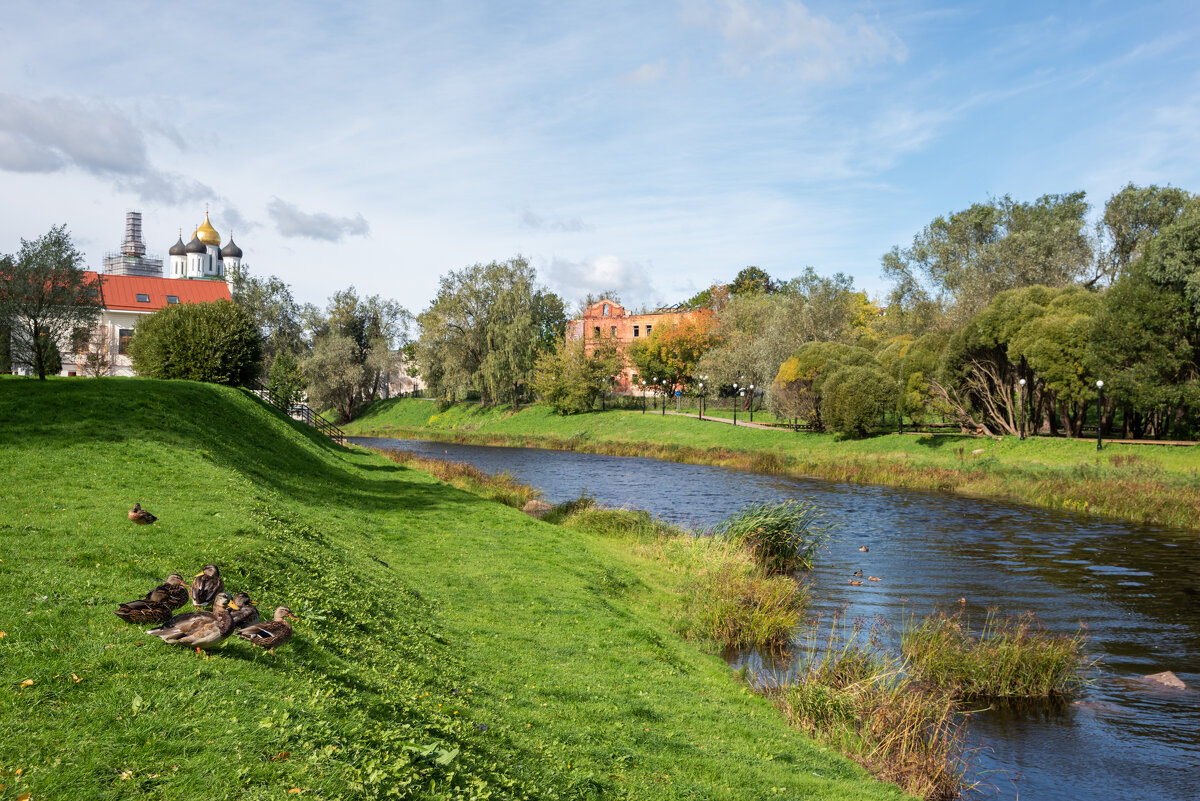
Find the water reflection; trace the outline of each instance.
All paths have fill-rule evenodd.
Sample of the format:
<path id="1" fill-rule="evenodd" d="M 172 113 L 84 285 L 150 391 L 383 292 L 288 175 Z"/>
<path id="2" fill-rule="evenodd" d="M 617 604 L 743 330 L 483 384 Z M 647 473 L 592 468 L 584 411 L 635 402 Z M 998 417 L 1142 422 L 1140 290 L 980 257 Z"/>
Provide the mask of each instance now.
<path id="1" fill-rule="evenodd" d="M 646 509 L 682 526 L 708 527 L 749 502 L 795 498 L 814 501 L 841 525 L 841 538 L 831 544 L 811 573 L 817 612 L 826 617 L 838 612 L 867 621 L 881 619 L 898 626 L 907 614 L 923 615 L 939 607 L 960 608 L 981 621 L 991 606 L 1013 615 L 1032 610 L 1052 632 L 1073 633 L 1081 622 L 1089 630 L 1088 656 L 1100 659 L 1093 685 L 1073 704 L 1038 711 L 990 710 L 973 715 L 970 736 L 983 786 L 977 797 L 1052 799 L 1200 799 L 1200 632 L 1200 539 L 1189 533 L 949 495 L 768 476 L 723 468 L 558 451 L 466 446 L 399 440 L 355 439 L 362 445 L 405 448 L 427 455 L 470 462 L 487 471 L 510 471 L 518 480 L 541 488 L 550 502 L 570 500 L 586 490 L 603 504 Z M 730 654 L 732 663 L 783 677 L 793 668 L 792 662 L 769 654 Z M 1136 677 L 1165 670 L 1173 670 L 1191 689 L 1177 692 L 1153 687 Z M 848 577 L 858 569 L 883 580 L 850 587 Z"/>

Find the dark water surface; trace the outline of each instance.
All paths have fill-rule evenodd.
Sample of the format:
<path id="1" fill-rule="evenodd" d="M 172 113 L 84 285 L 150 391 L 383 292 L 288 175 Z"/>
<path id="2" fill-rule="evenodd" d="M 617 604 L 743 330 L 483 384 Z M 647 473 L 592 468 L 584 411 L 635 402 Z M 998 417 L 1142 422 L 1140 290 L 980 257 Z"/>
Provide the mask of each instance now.
<path id="1" fill-rule="evenodd" d="M 699 528 L 711 525 L 750 502 L 795 498 L 813 501 L 840 525 L 840 535 L 811 572 L 815 604 L 828 614 L 844 607 L 848 616 L 868 621 L 881 619 L 897 626 L 910 614 L 921 616 L 942 606 L 956 610 L 962 597 L 973 620 L 981 620 L 990 606 L 1011 614 L 1033 611 L 1051 631 L 1072 634 L 1083 621 L 1089 631 L 1088 656 L 1099 659 L 1094 682 L 1073 704 L 1007 713 L 987 711 L 972 716 L 969 738 L 979 749 L 973 763 L 984 785 L 974 798 L 1200 800 L 1200 537 L 1184 532 L 942 494 L 762 475 L 733 469 L 548 450 L 466 446 L 408 440 L 354 438 L 359 445 L 409 449 L 425 455 L 469 462 L 489 472 L 507 471 L 522 482 L 541 488 L 550 503 L 571 500 L 585 490 L 605 505 L 645 509 L 675 523 Z M 1156 689 L 1138 677 L 1171 669 L 1190 687 L 1185 690 Z M 737 655 L 732 663 L 785 674 L 789 665 L 772 665 L 752 653 Z M 849 587 L 849 574 L 859 569 L 884 580 Z"/>

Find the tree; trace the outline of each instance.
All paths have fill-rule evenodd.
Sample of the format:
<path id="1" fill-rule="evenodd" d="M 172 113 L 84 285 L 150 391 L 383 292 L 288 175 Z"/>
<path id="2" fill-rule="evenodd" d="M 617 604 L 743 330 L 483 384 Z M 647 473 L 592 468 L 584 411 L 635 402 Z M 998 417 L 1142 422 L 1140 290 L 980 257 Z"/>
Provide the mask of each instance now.
<path id="1" fill-rule="evenodd" d="M 420 334 L 415 351 L 418 368 L 431 391 L 448 397 L 478 389 L 483 404 L 492 404 L 507 396 L 515 400 L 532 379 L 538 356 L 550 348 L 565 324 L 565 314 L 561 299 L 536 285 L 536 273 L 522 257 L 507 261 L 478 264 L 441 276 L 438 296 L 417 319 Z"/>
<path id="2" fill-rule="evenodd" d="M 712 315 L 706 312 L 696 312 L 673 324 L 657 324 L 649 337 L 637 341 L 629 350 L 629 360 L 640 376 L 648 378 L 668 379 L 672 386 L 687 386 L 693 384 L 697 366 L 703 355 L 715 344 Z"/>
<path id="3" fill-rule="evenodd" d="M 739 272 L 729 287 L 730 294 L 734 296 L 750 294 L 770 294 L 776 291 L 776 285 L 767 272 L 756 266 L 747 266 Z"/>
<path id="4" fill-rule="evenodd" d="M 615 339 L 609 336 L 601 336 L 593 341 L 588 352 L 582 339 L 569 340 L 560 336 L 553 349 L 540 355 L 537 360 L 532 386 L 540 398 L 562 415 L 585 412 L 592 409 L 596 399 L 623 368 L 624 361 L 619 352 Z"/>
<path id="5" fill-rule="evenodd" d="M 407 342 L 409 313 L 395 301 L 376 296 L 360 298 L 352 286 L 331 296 L 324 316 L 310 317 L 309 324 L 314 333 L 312 351 L 301 363 L 301 370 L 307 383 L 309 394 L 321 408 L 336 407 L 345 420 L 352 419 L 363 405 L 379 397 L 398 365 L 400 348 Z"/>
<path id="6" fill-rule="evenodd" d="M 1032 203 L 1022 203 L 1005 196 L 932 221 L 907 249 L 895 248 L 883 257 L 883 271 L 905 290 L 899 300 L 915 311 L 931 301 L 949 310 L 960 325 L 985 306 L 1001 291 L 1034 285 L 1067 286 L 1086 273 L 1093 260 L 1091 243 L 1086 233 L 1087 205 L 1083 191 L 1059 195 L 1044 195 Z"/>
<path id="7" fill-rule="evenodd" d="M 826 381 L 843 367 L 872 366 L 886 376 L 877 360 L 864 348 L 833 342 L 811 342 L 803 345 L 780 366 L 774 381 L 774 407 L 781 416 L 802 419 L 817 430 L 823 430 L 829 423 L 826 405 Z"/>
<path id="8" fill-rule="evenodd" d="M 864 437 L 872 425 L 887 411 L 895 409 L 897 400 L 897 384 L 877 362 L 857 365 L 839 364 L 823 382 L 825 422 L 835 432 Z"/>
<path id="9" fill-rule="evenodd" d="M 103 325 L 88 332 L 88 336 L 81 349 L 80 354 L 81 358 L 78 363 L 84 375 L 95 377 L 107 376 L 111 373 L 112 351 L 112 344 L 108 328 Z"/>
<path id="10" fill-rule="evenodd" d="M 129 349 L 133 368 L 139 375 L 163 379 L 182 379 L 238 386 L 246 385 L 255 379 L 260 371 L 261 337 L 252 319 L 242 308 L 227 299 L 209 303 L 190 303 L 169 305 L 138 321 Z"/>
<path id="11" fill-rule="evenodd" d="M 288 350 L 282 350 L 276 356 L 272 362 L 269 374 L 268 387 L 273 396 L 281 403 L 287 406 L 300 402 L 305 384 L 304 377 L 297 360 Z"/>
<path id="12" fill-rule="evenodd" d="M 1155 185 L 1140 187 L 1130 183 L 1112 196 L 1106 205 L 1099 229 L 1103 247 L 1097 260 L 1096 276 L 1089 284 L 1105 279 L 1110 283 L 1118 280 L 1143 253 L 1146 247 L 1161 231 L 1177 219 L 1193 197 L 1189 192 L 1173 187 L 1161 188 Z"/>
<path id="13" fill-rule="evenodd" d="M 40 379 L 61 369 L 60 351 L 77 329 L 90 327 L 99 315 L 101 307 L 99 290 L 94 277 L 82 271 L 83 256 L 74 246 L 65 225 L 51 227 L 48 233 L 33 240 L 22 239 L 17 257 L 0 256 L 0 329 L 8 328 L 11 333 L 12 362 L 28 364 Z"/>
<path id="14" fill-rule="evenodd" d="M 269 365 L 278 353 L 286 351 L 297 357 L 304 354 L 307 348 L 304 338 L 305 316 L 313 317 L 316 310 L 297 303 L 288 284 L 275 276 L 263 278 L 252 276 L 243 265 L 229 271 L 229 285 L 233 301 L 244 309 L 254 322 L 262 337 L 264 362 Z"/>

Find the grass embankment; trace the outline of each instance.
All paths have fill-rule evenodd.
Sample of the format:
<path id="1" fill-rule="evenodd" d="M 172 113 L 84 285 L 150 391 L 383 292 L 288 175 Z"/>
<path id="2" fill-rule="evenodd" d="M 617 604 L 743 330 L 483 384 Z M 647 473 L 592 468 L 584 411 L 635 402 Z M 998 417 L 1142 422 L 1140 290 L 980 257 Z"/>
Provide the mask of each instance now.
<path id="1" fill-rule="evenodd" d="M 945 491 L 1194 529 L 1200 525 L 1200 448 L 1110 444 L 1097 454 L 1094 441 L 1040 438 L 999 440 L 943 435 L 884 435 L 861 440 L 841 440 L 832 435 L 745 428 L 681 417 L 613 411 L 563 417 L 542 406 L 526 407 L 515 413 L 506 407 L 483 409 L 473 404 L 458 404 L 441 413 L 432 401 L 402 399 L 377 402 L 344 428 L 352 435 L 406 437 L 486 444 L 544 447 L 621 455 L 649 456 L 677 461 L 732 466 L 762 472 L 820 477 L 836 480 Z"/>
<path id="2" fill-rule="evenodd" d="M 38 798 L 370 798 L 385 797 L 628 798 L 899 798 L 900 792 L 790 730 L 771 705 L 731 679 L 723 662 L 674 636 L 670 617 L 687 591 L 679 572 L 616 539 L 545 524 L 367 452 L 340 449 L 235 390 L 200 384 L 112 379 L 38 381 L 0 378 L 0 651 L 0 794 Z M 154 640 L 111 614 L 117 602 L 139 597 L 171 571 L 195 572 L 208 561 L 219 563 L 229 588 L 248 591 L 265 610 L 285 602 L 300 616 L 295 637 L 273 656 L 232 641 L 205 658 Z M 161 517 L 153 527 L 136 527 L 124 517 L 136 500 Z"/>

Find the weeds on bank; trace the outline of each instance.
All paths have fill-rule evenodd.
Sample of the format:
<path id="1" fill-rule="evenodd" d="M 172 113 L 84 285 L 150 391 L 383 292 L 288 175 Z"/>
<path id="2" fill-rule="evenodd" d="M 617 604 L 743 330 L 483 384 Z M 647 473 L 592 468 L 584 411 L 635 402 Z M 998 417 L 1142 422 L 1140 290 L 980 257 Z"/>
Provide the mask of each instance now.
<path id="1" fill-rule="evenodd" d="M 861 623 L 850 625 L 835 617 L 826 636 L 821 635 L 819 620 L 808 628 L 795 679 L 787 683 L 763 688 L 759 692 L 772 699 L 791 724 L 864 766 L 871 774 L 900 786 L 907 793 L 925 799 L 952 799 L 971 788 L 965 777 L 965 721 L 957 712 L 954 695 L 943 688 L 918 683 L 907 673 L 900 659 L 883 647 L 875 633 L 866 631 Z"/>
<path id="2" fill-rule="evenodd" d="M 901 649 L 913 672 L 923 680 L 952 692 L 958 698 L 972 700 L 1042 697 L 1071 695 L 1082 686 L 1083 647 L 1085 636 L 1082 628 L 1074 635 L 1056 635 L 1045 630 L 1030 613 L 1019 617 L 1003 617 L 991 610 L 979 631 L 972 631 L 970 620 L 961 613 L 951 615 L 944 612 L 929 616 L 918 625 L 910 621 L 902 634 Z"/>
<path id="3" fill-rule="evenodd" d="M 508 473 L 490 474 L 467 463 L 451 461 L 422 456 L 408 451 L 389 449 L 378 451 L 393 462 L 418 469 L 431 474 L 455 487 L 487 499 L 517 508 L 523 508 L 529 501 L 541 498 L 541 492 L 535 488 L 517 481 Z"/>
<path id="4" fill-rule="evenodd" d="M 810 569 L 817 550 L 831 538 L 832 530 L 830 526 L 822 524 L 820 514 L 814 505 L 808 501 L 789 500 L 778 503 L 762 503 L 746 506 L 713 528 L 713 534 L 751 552 L 770 573 L 790 573 L 800 569 Z"/>
<path id="5" fill-rule="evenodd" d="M 641 511 L 599 508 L 587 495 L 559 506 L 543 519 L 597 535 L 626 540 L 680 577 L 682 591 L 674 626 L 682 637 L 730 647 L 782 647 L 788 642 L 808 603 L 807 590 L 791 577 L 771 574 L 740 544 L 711 537 L 698 537 Z"/>

